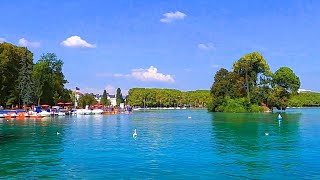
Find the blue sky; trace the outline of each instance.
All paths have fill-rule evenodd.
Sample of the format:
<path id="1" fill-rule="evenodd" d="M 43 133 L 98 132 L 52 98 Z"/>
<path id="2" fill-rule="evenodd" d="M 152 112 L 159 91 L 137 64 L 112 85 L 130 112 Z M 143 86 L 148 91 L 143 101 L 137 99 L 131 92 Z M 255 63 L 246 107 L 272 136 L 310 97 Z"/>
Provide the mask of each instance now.
<path id="1" fill-rule="evenodd" d="M 63 71 L 69 83 L 65 86 L 69 88 L 80 87 L 82 91 L 100 93 L 106 88 L 112 94 L 118 86 L 125 92 L 129 89 L 135 87 L 146 87 L 175 88 L 183 91 L 201 89 L 209 89 L 212 84 L 215 72 L 222 67 L 231 70 L 233 63 L 245 54 L 255 51 L 262 53 L 273 72 L 283 66 L 289 66 L 301 79 L 301 88 L 320 92 L 320 84 L 318 78 L 320 71 L 319 37 L 320 33 L 320 1 L 298 0 L 286 1 L 266 0 L 216 1 L 212 0 L 204 1 L 149 1 L 145 0 L 117 1 L 82 1 L 77 0 L 63 1 L 17 0 L 15 1 L 2 1 L 0 7 L 2 17 L 0 25 L 0 41 L 7 41 L 14 44 L 26 46 L 34 53 L 34 62 L 38 60 L 43 53 L 53 52 L 64 61 Z"/>

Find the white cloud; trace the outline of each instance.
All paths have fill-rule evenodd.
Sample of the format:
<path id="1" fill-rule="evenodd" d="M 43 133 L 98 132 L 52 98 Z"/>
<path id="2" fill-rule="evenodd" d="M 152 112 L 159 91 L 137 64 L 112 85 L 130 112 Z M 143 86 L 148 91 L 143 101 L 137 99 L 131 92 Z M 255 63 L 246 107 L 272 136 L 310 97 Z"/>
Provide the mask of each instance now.
<path id="1" fill-rule="evenodd" d="M 216 49 L 214 45 L 212 44 L 214 43 L 208 43 L 204 44 L 200 43 L 199 45 L 198 43 L 198 48 L 202 50 L 207 50 L 207 51 L 211 50 L 215 50 Z"/>
<path id="2" fill-rule="evenodd" d="M 158 69 L 152 66 L 151 65 L 148 69 L 141 69 L 143 68 L 137 69 L 133 69 L 131 73 L 132 74 L 121 74 L 117 73 L 112 76 L 117 77 L 128 77 L 136 79 L 142 81 L 154 81 L 163 82 L 167 82 L 171 83 L 174 82 L 172 75 L 166 74 L 168 75 L 158 72 Z"/>
<path id="3" fill-rule="evenodd" d="M 210 67 L 215 68 L 221 67 L 218 65 L 213 65 Z"/>
<path id="4" fill-rule="evenodd" d="M 0 36 L 0 43 L 7 41 L 6 40 L 5 38 L 1 38 Z"/>
<path id="5" fill-rule="evenodd" d="M 164 16 L 161 20 L 160 18 L 160 22 L 165 23 L 170 23 L 177 20 L 183 20 L 187 15 L 179 11 L 175 11 L 177 12 L 169 12 L 162 15 Z"/>
<path id="6" fill-rule="evenodd" d="M 61 45 L 66 46 L 64 47 L 68 47 L 85 48 L 95 48 L 96 46 L 95 44 L 91 44 L 82 39 L 80 38 L 82 37 L 76 36 L 72 36 L 68 38 L 62 42 L 61 41 Z"/>
<path id="7" fill-rule="evenodd" d="M 119 74 L 121 73 L 117 73 L 112 75 L 115 77 L 125 77 L 129 75 Z"/>
<path id="8" fill-rule="evenodd" d="M 95 88 L 87 87 L 83 88 L 81 88 L 81 93 L 89 93 L 98 94 L 102 94 L 103 92 L 103 90 Z"/>
<path id="9" fill-rule="evenodd" d="M 158 72 L 157 68 L 151 66 L 147 69 L 136 69 L 132 70 L 131 76 L 134 78 L 135 78 L 142 81 L 152 81 L 169 82 L 174 82 L 174 80 L 172 76 L 168 74 L 168 75 L 163 74 Z"/>
<path id="10" fill-rule="evenodd" d="M 20 46 L 29 47 L 34 47 L 35 48 L 40 47 L 40 42 L 33 42 L 29 41 L 24 38 L 20 38 L 22 39 L 19 39 L 18 43 Z"/>

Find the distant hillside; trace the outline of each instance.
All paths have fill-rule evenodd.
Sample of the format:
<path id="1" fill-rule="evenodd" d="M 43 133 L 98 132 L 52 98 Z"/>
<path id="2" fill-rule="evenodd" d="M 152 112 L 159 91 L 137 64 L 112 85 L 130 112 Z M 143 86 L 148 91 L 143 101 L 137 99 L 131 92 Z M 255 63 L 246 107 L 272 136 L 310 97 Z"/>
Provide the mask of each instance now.
<path id="1" fill-rule="evenodd" d="M 294 95 L 289 101 L 289 107 L 311 107 L 320 106 L 320 93 L 312 92 L 301 92 L 297 95 Z"/>

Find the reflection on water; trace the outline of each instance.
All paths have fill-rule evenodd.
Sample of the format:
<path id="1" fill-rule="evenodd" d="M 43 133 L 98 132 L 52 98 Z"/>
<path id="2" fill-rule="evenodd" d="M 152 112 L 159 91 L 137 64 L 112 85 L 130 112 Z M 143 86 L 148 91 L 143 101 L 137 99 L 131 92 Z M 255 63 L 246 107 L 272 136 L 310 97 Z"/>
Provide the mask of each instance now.
<path id="1" fill-rule="evenodd" d="M 57 120 L 48 118 L 50 119 L 36 120 L 31 119 L 29 120 L 4 120 L 0 127 L 0 141 L 1 167 L 0 176 L 10 178 L 23 178 L 27 177 L 34 178 L 38 177 L 41 178 L 53 178 L 58 176 L 57 172 L 48 169 L 59 169 L 60 163 L 59 153 L 64 149 L 61 145 L 63 133 L 58 136 L 55 132 L 63 132 L 63 128 L 60 124 L 55 122 Z"/>
<path id="2" fill-rule="evenodd" d="M 277 119 L 277 114 L 253 114 L 215 113 L 211 113 L 213 133 L 212 136 L 212 144 L 216 150 L 215 152 L 224 160 L 217 164 L 217 165 L 225 167 L 225 174 L 231 177 L 235 176 L 235 174 L 248 178 L 273 178 L 276 171 L 278 178 L 285 177 L 283 178 L 290 177 L 292 172 L 299 172 L 303 174 L 301 168 L 301 164 L 304 163 L 301 157 L 304 150 L 301 146 L 302 137 L 300 129 L 301 113 L 290 113 L 282 114 L 283 119 L 280 123 Z"/>

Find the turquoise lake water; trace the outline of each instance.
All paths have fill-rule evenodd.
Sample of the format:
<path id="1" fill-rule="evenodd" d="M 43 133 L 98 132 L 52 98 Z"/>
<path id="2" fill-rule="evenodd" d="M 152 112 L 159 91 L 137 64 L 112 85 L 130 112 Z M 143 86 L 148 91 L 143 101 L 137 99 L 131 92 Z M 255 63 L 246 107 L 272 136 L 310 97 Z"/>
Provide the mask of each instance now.
<path id="1" fill-rule="evenodd" d="M 6 179 L 34 179 L 43 178 L 68 179 L 199 179 L 320 179 L 320 108 L 303 109 L 289 109 L 283 114 L 283 120 L 280 124 L 277 120 L 277 113 L 248 114 L 209 113 L 205 110 L 169 110 L 138 112 L 133 114 L 82 116 L 70 116 L 37 120 L 0 120 L 0 177 Z M 136 127 L 138 136 L 135 140 L 131 135 Z"/>

